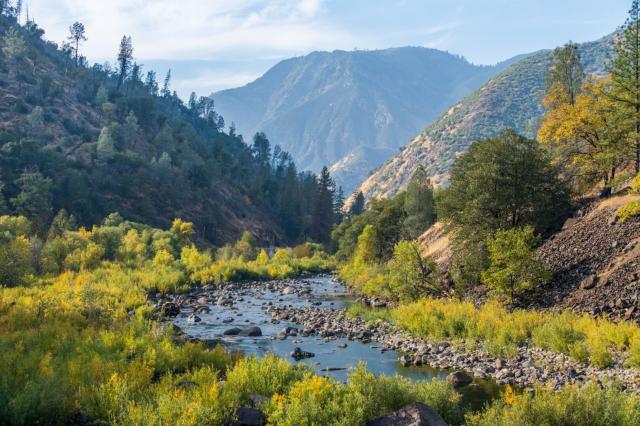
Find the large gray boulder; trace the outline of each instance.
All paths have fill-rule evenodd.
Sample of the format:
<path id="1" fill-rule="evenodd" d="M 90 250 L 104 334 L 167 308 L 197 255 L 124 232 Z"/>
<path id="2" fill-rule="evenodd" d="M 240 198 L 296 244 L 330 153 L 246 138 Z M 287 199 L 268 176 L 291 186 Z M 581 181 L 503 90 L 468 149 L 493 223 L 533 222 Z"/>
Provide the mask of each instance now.
<path id="1" fill-rule="evenodd" d="M 368 421 L 366 426 L 447 426 L 447 424 L 433 409 L 424 403 L 416 402 L 387 415 Z"/>

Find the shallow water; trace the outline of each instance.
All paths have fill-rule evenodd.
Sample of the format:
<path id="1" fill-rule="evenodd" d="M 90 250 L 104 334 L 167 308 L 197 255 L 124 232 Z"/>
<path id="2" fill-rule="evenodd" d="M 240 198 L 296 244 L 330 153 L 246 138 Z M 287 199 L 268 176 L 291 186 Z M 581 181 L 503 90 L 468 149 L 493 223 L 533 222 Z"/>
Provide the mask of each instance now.
<path id="1" fill-rule="evenodd" d="M 301 337 L 288 337 L 285 341 L 272 338 L 287 326 L 303 328 L 286 320 L 276 324 L 271 324 L 271 317 L 266 311 L 270 303 L 274 306 L 304 307 L 313 304 L 320 307 L 338 309 L 347 309 L 354 301 L 348 295 L 344 286 L 327 276 L 319 276 L 299 281 L 312 292 L 304 297 L 293 294 L 285 295 L 276 290 L 272 291 L 266 288 L 241 290 L 235 299 L 233 307 L 225 307 L 214 304 L 208 305 L 212 312 L 197 314 L 203 321 L 191 325 L 186 318 L 192 311 L 185 309 L 175 321 L 188 335 L 201 339 L 218 340 L 229 348 L 249 354 L 263 355 L 267 353 L 273 353 L 295 363 L 290 354 L 295 347 L 314 353 L 315 357 L 300 361 L 313 367 L 317 374 L 333 377 L 341 381 L 346 381 L 350 368 L 354 367 L 361 361 L 366 362 L 368 370 L 377 374 L 398 375 L 418 380 L 445 379 L 449 371 L 422 366 L 403 367 L 397 360 L 400 354 L 395 351 L 382 352 L 377 341 L 367 344 L 342 338 L 325 342 L 324 338 L 317 336 Z M 481 408 L 485 403 L 499 395 L 500 387 L 491 381 L 474 381 L 474 383 L 459 390 L 462 395 L 462 403 L 472 409 Z M 263 335 L 259 337 L 224 336 L 223 332 L 232 327 L 245 328 L 256 325 L 261 328 Z M 339 344 L 346 344 L 347 348 L 339 348 Z M 233 321 L 223 324 L 225 319 Z"/>

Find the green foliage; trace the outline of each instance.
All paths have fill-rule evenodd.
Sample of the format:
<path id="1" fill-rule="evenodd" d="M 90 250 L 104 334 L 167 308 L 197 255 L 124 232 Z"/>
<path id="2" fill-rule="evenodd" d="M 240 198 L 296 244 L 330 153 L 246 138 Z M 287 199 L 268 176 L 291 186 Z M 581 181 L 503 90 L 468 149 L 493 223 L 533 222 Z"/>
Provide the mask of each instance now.
<path id="1" fill-rule="evenodd" d="M 394 247 L 394 255 L 387 265 L 387 273 L 390 290 L 401 302 L 414 301 L 422 297 L 427 294 L 432 294 L 437 292 L 439 288 L 439 278 L 436 265 L 434 261 L 430 259 L 424 259 L 420 253 L 420 244 L 410 241 L 401 241 Z"/>
<path id="2" fill-rule="evenodd" d="M 429 181 L 423 168 L 419 168 L 413 177 L 407 188 L 404 203 L 404 209 L 406 213 L 406 217 L 403 224 L 406 236 L 411 239 L 417 238 L 435 222 L 435 211 L 433 189 Z"/>
<path id="3" fill-rule="evenodd" d="M 52 179 L 44 177 L 40 172 L 30 172 L 26 171 L 15 181 L 20 190 L 16 197 L 10 200 L 18 214 L 23 215 L 33 222 L 38 233 L 42 234 L 48 223 L 52 210 Z"/>
<path id="4" fill-rule="evenodd" d="M 487 243 L 491 267 L 482 273 L 483 281 L 499 295 L 507 297 L 512 306 L 516 296 L 523 291 L 536 288 L 549 281 L 551 274 L 537 257 L 535 250 L 539 240 L 535 235 L 531 226 L 527 226 L 520 228 L 514 228 L 509 230 L 499 231 Z"/>
<path id="5" fill-rule="evenodd" d="M 537 387 L 534 392 L 526 392 L 518 394 L 507 388 L 503 399 L 495 402 L 484 411 L 466 415 L 465 424 L 473 426 L 514 426 L 537 425 L 570 425 L 574 426 L 599 425 L 611 425 L 630 426 L 640 423 L 640 398 L 637 394 L 624 392 L 617 386 L 608 385 L 603 388 L 594 382 L 584 386 L 570 385 L 563 387 L 558 393 L 542 387 Z"/>
<path id="6" fill-rule="evenodd" d="M 546 233 L 558 227 L 568 213 L 569 203 L 567 186 L 558 178 L 558 171 L 551 163 L 550 157 L 536 141 L 518 135 L 512 131 L 505 131 L 497 137 L 474 143 L 467 152 L 458 158 L 451 172 L 451 183 L 448 188 L 437 193 L 436 204 L 439 219 L 445 221 L 453 233 L 453 250 L 457 258 L 453 261 L 452 274 L 458 288 L 463 289 L 479 283 L 481 273 L 488 265 L 486 241 L 496 230 L 531 225 L 537 233 Z"/>
<path id="7" fill-rule="evenodd" d="M 475 341 L 493 354 L 512 356 L 516 354 L 519 346 L 526 345 L 543 348 L 568 355 L 582 362 L 589 362 L 599 367 L 608 367 L 616 354 L 620 354 L 627 365 L 636 367 L 640 365 L 640 327 L 631 323 L 614 323 L 605 319 L 594 319 L 587 315 L 579 315 L 570 311 L 559 313 L 549 313 L 517 309 L 509 312 L 495 300 L 476 308 L 472 303 L 454 300 L 434 299 L 425 298 L 413 303 L 399 306 L 391 311 L 392 322 L 415 336 L 432 340 L 447 339 L 466 340 L 468 344 Z"/>
<path id="8" fill-rule="evenodd" d="M 640 200 L 632 200 L 627 203 L 616 212 L 616 214 L 621 221 L 624 222 L 632 218 L 640 216 Z M 640 195 L 640 172 L 632 180 L 630 186 L 630 193 L 636 195 Z"/>

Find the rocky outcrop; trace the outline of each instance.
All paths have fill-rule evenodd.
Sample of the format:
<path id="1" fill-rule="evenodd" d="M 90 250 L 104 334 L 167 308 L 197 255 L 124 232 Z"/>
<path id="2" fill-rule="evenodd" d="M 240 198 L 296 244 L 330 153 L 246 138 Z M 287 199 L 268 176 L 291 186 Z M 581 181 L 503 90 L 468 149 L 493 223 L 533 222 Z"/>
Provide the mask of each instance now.
<path id="1" fill-rule="evenodd" d="M 615 213 L 618 208 L 636 197 L 627 195 L 613 197 L 603 201 L 595 201 L 576 213 L 574 217 L 569 219 L 561 231 L 545 242 L 539 250 L 540 257 L 554 274 L 553 282 L 540 294 L 533 307 L 543 307 L 557 310 L 570 309 L 595 315 L 605 314 L 610 318 L 616 320 L 640 320 L 640 219 L 632 219 L 623 223 L 618 221 Z"/>

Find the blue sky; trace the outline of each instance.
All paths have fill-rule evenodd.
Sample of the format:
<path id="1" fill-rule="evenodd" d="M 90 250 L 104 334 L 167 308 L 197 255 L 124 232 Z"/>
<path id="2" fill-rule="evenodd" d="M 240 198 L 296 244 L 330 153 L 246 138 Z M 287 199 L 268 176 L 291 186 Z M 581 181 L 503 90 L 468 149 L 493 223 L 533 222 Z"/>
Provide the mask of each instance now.
<path id="1" fill-rule="evenodd" d="M 122 34 L 132 35 L 137 60 L 147 68 L 154 68 L 162 75 L 168 67 L 173 67 L 174 87 L 182 97 L 194 90 L 201 94 L 244 84 L 258 77 L 279 60 L 317 50 L 352 49 L 375 49 L 408 45 L 432 47 L 460 54 L 476 64 L 492 64 L 519 54 L 556 46 L 570 40 L 580 42 L 596 39 L 611 32 L 624 21 L 631 0 L 300 0 L 26 0 L 30 15 L 47 31 L 47 38 L 58 43 L 65 38 L 68 26 L 77 19 L 86 24 L 89 40 L 82 49 L 91 62 L 113 61 Z"/>

